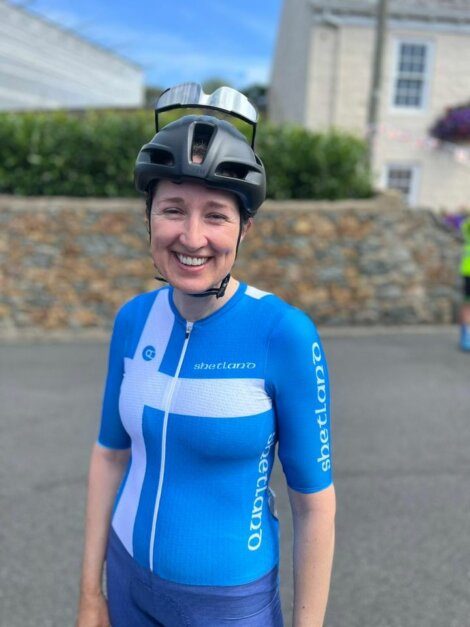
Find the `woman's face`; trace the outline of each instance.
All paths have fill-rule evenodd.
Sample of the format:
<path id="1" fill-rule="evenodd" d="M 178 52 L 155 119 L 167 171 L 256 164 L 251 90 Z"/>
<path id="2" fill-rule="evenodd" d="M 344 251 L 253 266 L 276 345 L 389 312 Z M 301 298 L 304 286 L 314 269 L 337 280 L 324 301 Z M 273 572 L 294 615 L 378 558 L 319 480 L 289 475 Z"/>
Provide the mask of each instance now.
<path id="1" fill-rule="evenodd" d="M 197 182 L 188 182 L 176 184 L 168 180 L 161 180 L 158 185 L 153 199 L 150 217 L 151 241 L 151 252 L 154 264 L 173 287 L 185 293 L 199 293 L 218 285 L 230 271 L 235 260 L 237 243 L 240 227 L 240 216 L 235 196 L 229 192 L 209 189 Z M 242 229 L 242 239 L 251 224 L 251 219 Z"/>

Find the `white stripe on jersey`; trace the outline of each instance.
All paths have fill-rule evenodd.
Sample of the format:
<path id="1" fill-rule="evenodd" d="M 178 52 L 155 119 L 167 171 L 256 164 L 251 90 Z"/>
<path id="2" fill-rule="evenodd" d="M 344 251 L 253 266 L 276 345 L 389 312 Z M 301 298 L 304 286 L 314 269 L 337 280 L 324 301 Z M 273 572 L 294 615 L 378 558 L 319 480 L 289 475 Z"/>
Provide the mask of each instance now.
<path id="1" fill-rule="evenodd" d="M 247 286 L 245 293 L 247 295 L 252 297 L 256 299 L 260 299 L 264 297 L 272 294 L 268 292 L 264 291 L 261 290 L 252 286 Z"/>
<path id="2" fill-rule="evenodd" d="M 265 390 L 263 379 L 246 379 L 242 378 L 224 379 L 193 379 L 185 378 L 178 380 L 171 412 L 173 413 L 211 418 L 242 417 L 259 414 L 268 411 L 272 408 L 272 402 Z"/>
<path id="3" fill-rule="evenodd" d="M 113 518 L 113 527 L 129 553 L 133 556 L 133 531 L 147 464 L 146 452 L 142 429 L 142 419 L 144 400 L 142 396 L 136 404 L 123 400 L 135 397 L 139 388 L 133 385 L 133 381 L 138 380 L 140 385 L 145 381 L 147 389 L 155 384 L 155 378 L 149 376 L 152 372 L 156 372 L 161 362 L 169 341 L 174 322 L 174 316 L 168 301 L 168 290 L 161 290 L 157 295 L 148 316 L 135 354 L 137 358 L 133 360 L 125 358 L 125 372 L 121 387 L 119 406 L 120 414 L 127 417 L 125 427 L 129 428 L 129 413 L 132 407 L 132 430 L 128 432 L 132 435 L 132 462 L 128 477 Z M 143 349 L 150 344 L 157 350 L 154 360 L 146 361 L 141 358 Z M 127 371 L 132 362 L 132 376 L 128 376 Z M 161 381 L 162 386 L 166 387 L 166 383 Z"/>

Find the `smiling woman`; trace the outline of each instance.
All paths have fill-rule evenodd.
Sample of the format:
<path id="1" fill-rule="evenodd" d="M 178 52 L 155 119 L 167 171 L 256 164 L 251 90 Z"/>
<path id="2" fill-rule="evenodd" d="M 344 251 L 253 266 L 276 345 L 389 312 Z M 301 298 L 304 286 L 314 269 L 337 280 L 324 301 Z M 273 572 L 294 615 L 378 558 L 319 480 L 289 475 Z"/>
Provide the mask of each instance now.
<path id="1" fill-rule="evenodd" d="M 214 289 L 229 275 L 234 262 L 239 241 L 243 239 L 251 223 L 251 219 L 242 225 L 235 195 L 219 190 L 209 190 L 199 183 L 184 182 L 178 185 L 171 181 L 165 180 L 160 182 L 154 194 L 150 218 L 151 248 L 154 265 L 171 285 L 177 290 L 175 297 L 180 309 L 184 309 L 189 319 L 195 319 L 195 305 L 187 295 L 203 293 L 210 289 Z M 211 308 L 218 307 L 233 294 L 236 284 L 233 280 L 228 285 L 222 300 L 210 300 Z M 206 316 L 209 312 L 205 302 L 198 301 L 198 308 L 204 307 Z"/>
<path id="2" fill-rule="evenodd" d="M 78 627 L 96 625 L 131 626 L 206 627 L 227 624 L 251 627 L 282 627 L 278 574 L 279 549 L 278 522 L 269 483 L 276 448 L 286 476 L 294 522 L 294 626 L 321 627 L 327 602 L 333 550 L 334 499 L 327 363 L 313 321 L 277 297 L 237 281 L 231 274 L 237 251 L 265 197 L 265 168 L 246 138 L 230 124 L 211 115 L 190 115 L 164 126 L 139 153 L 135 169 L 136 188 L 146 194 L 151 256 L 167 287 L 134 297 L 119 310 L 114 325 L 99 433 L 92 455 Z M 240 93 L 224 88 L 209 96 L 190 83 L 164 93 L 158 103 L 164 111 L 200 99 L 205 108 L 224 109 L 252 122 L 257 120 L 251 105 Z M 107 572 L 107 600 L 101 589 L 104 560 Z"/>

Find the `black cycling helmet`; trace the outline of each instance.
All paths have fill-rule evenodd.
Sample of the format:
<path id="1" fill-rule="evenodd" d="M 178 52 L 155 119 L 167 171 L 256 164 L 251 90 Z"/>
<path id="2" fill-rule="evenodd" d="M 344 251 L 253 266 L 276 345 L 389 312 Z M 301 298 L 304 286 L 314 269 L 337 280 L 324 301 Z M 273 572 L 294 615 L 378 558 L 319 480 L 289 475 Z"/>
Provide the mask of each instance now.
<path id="1" fill-rule="evenodd" d="M 232 192 L 237 196 L 245 213 L 250 217 L 254 215 L 266 197 L 266 178 L 264 166 L 242 133 L 228 122 L 210 115 L 187 115 L 158 129 L 158 112 L 190 105 L 227 112 L 248 122 L 256 129 L 257 112 L 246 97 L 231 88 L 220 88 L 208 97 L 199 85 L 190 82 L 168 90 L 161 95 L 156 104 L 157 133 L 151 141 L 143 146 L 138 155 L 135 167 L 135 185 L 140 192 L 147 192 L 152 184 L 161 179 L 169 179 L 177 183 L 188 180 L 199 181 L 208 187 Z M 202 162 L 193 161 L 193 147 L 202 144 L 207 147 Z M 228 96 L 233 109 L 227 109 Z"/>

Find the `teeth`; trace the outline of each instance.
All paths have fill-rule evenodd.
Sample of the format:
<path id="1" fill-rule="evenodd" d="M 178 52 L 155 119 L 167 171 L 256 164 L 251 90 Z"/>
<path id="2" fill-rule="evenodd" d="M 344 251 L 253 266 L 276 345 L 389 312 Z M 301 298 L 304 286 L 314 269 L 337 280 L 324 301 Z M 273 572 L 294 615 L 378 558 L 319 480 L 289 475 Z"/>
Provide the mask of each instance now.
<path id="1" fill-rule="evenodd" d="M 199 258 L 195 257 L 190 257 L 179 254 L 177 254 L 177 256 L 180 262 L 186 265 L 195 266 L 200 266 L 204 264 L 207 260 L 208 258 L 203 257 Z"/>

